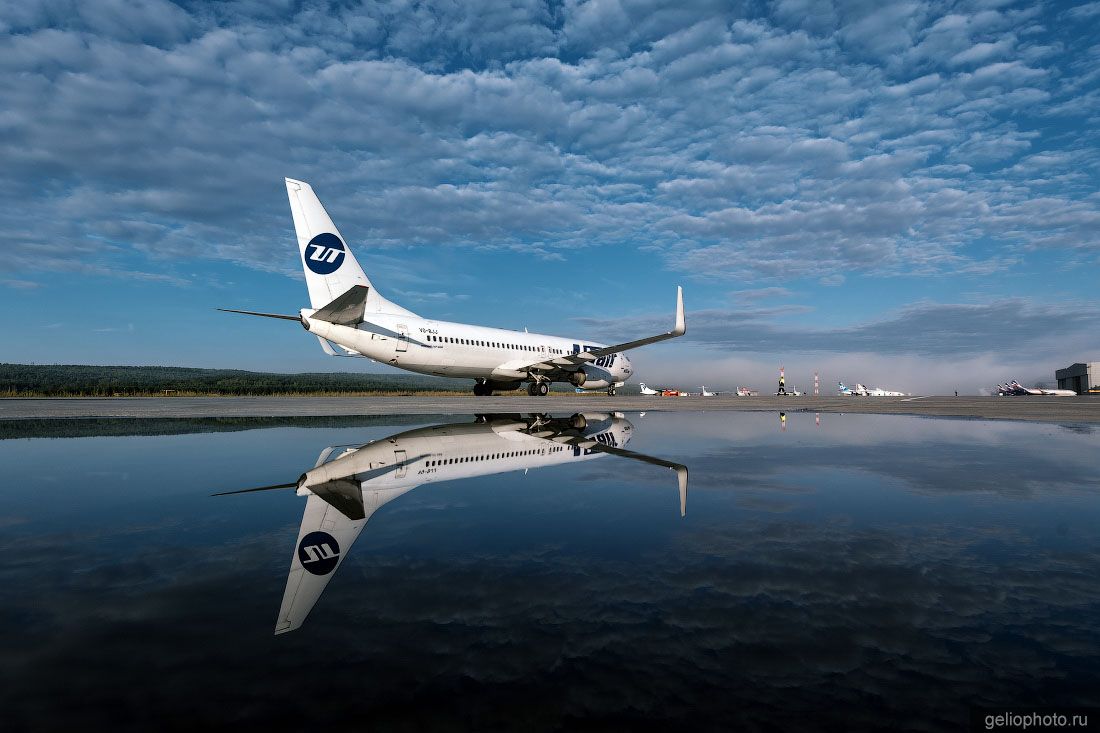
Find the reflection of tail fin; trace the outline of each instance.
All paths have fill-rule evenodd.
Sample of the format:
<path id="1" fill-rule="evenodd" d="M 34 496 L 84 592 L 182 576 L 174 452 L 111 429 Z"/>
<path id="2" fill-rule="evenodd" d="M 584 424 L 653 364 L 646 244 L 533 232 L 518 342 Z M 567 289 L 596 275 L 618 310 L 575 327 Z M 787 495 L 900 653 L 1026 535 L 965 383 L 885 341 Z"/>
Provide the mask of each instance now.
<path id="1" fill-rule="evenodd" d="M 300 628 L 366 523 L 366 518 L 351 520 L 320 496 L 311 492 L 308 497 L 290 568 L 287 583 L 275 628 L 276 635 Z"/>
<path id="2" fill-rule="evenodd" d="M 688 487 L 688 470 L 686 466 L 681 465 L 675 468 L 677 473 L 679 490 L 680 504 L 680 509 L 681 517 L 686 516 L 687 489 Z"/>

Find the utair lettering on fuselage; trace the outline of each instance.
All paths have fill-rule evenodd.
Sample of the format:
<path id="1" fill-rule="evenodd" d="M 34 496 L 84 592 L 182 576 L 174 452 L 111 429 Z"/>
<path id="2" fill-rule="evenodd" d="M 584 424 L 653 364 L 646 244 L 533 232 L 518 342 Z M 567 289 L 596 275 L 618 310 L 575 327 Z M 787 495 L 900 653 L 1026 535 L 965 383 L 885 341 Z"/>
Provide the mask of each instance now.
<path id="1" fill-rule="evenodd" d="M 605 388 L 610 396 L 632 376 L 633 369 L 625 351 L 684 335 L 686 331 L 682 292 L 678 286 L 673 330 L 651 336 L 609 345 L 579 339 L 424 318 L 384 298 L 365 273 L 308 183 L 286 178 L 286 185 L 311 305 L 294 315 L 226 309 L 232 312 L 298 322 L 317 338 L 324 352 L 331 356 L 367 358 L 419 374 L 472 379 L 474 395 L 485 396 L 526 386 L 530 395 L 545 396 L 553 383 L 565 383 L 585 390 Z"/>

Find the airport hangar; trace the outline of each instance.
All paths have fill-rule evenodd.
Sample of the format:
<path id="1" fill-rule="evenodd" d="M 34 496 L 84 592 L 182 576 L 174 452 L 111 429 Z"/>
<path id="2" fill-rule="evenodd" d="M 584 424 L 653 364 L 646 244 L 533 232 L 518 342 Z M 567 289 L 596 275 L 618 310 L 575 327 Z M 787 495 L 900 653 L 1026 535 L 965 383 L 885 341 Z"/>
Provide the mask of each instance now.
<path id="1" fill-rule="evenodd" d="M 1078 395 L 1093 394 L 1100 392 L 1100 362 L 1092 362 L 1088 363 L 1075 363 L 1069 367 L 1057 370 L 1055 374 L 1059 389 L 1067 389 L 1075 391 Z"/>

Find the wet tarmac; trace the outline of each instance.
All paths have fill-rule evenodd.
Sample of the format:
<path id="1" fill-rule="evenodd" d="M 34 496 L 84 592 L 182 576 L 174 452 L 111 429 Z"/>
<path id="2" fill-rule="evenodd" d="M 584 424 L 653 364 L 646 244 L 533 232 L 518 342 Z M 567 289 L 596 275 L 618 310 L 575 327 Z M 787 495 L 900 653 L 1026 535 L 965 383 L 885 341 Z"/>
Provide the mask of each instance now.
<path id="1" fill-rule="evenodd" d="M 0 581 L 8 591 L 0 600 L 0 703 L 5 731 L 291 730 L 570 731 L 960 731 L 978 707 L 1074 709 L 1100 707 L 1100 428 L 1090 425 L 796 412 L 691 412 L 677 406 L 705 401 L 667 399 L 681 411 L 481 415 L 6 421 L 0 434 Z"/>
<path id="2" fill-rule="evenodd" d="M 673 398 L 669 397 L 554 394 L 544 398 L 523 396 L 469 397 L 408 396 L 390 397 L 272 397 L 0 399 L 0 419 L 89 418 L 305 417 L 313 416 L 473 414 L 493 412 L 674 411 L 771 411 L 902 415 L 1038 421 L 1065 423 L 1100 423 L 1100 397 L 873 397 L 738 397 L 730 396 Z"/>

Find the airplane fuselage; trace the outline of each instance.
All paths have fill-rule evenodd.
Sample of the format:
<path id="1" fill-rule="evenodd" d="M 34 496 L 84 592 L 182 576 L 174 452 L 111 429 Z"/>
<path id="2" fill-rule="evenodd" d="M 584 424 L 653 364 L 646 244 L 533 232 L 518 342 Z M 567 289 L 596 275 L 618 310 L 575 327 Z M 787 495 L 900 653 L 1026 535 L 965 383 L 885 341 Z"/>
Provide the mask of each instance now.
<path id="1" fill-rule="evenodd" d="M 529 379 L 530 364 L 599 348 L 604 345 L 592 341 L 420 318 L 415 316 L 376 313 L 367 315 L 367 322 L 358 327 L 344 326 L 309 317 L 313 311 L 306 309 L 301 314 L 310 331 L 320 337 L 365 357 L 413 372 L 439 376 L 481 379 L 503 383 Z M 629 358 L 622 352 L 602 357 L 583 367 L 585 380 L 576 386 L 595 389 L 621 385 L 634 373 Z"/>

